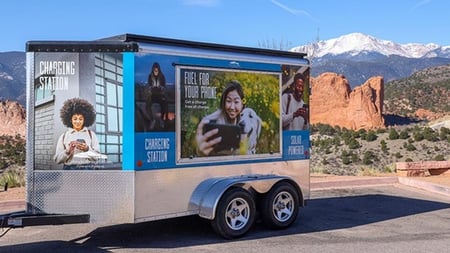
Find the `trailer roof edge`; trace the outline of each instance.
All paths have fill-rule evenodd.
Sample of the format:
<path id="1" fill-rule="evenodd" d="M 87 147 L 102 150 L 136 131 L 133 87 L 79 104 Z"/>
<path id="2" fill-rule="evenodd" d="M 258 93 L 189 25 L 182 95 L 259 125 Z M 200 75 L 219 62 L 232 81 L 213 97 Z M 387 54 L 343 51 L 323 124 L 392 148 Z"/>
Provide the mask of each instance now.
<path id="1" fill-rule="evenodd" d="M 29 52 L 137 52 L 139 49 L 138 44 L 134 42 L 107 41 L 105 40 L 98 40 L 96 41 L 30 41 L 26 43 L 26 51 Z"/>
<path id="2" fill-rule="evenodd" d="M 286 51 L 272 49 L 268 49 L 247 47 L 232 45 L 219 44 L 215 43 L 201 42 L 185 40 L 149 36 L 125 33 L 121 35 L 100 39 L 100 41 L 112 41 L 135 42 L 151 43 L 158 44 L 180 46 L 207 49 L 215 49 L 225 51 L 258 53 L 259 54 L 269 55 L 276 56 L 283 56 L 301 58 L 305 58 L 307 54 L 298 52 Z"/>

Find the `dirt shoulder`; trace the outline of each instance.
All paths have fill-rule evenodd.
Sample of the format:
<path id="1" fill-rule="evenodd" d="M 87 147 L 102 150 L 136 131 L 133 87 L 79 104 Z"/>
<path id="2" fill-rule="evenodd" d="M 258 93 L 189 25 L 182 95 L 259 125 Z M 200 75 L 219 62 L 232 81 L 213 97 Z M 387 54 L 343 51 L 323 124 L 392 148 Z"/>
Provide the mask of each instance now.
<path id="1" fill-rule="evenodd" d="M 6 201 L 25 200 L 26 192 L 26 188 L 24 187 L 16 187 L 12 188 L 8 188 L 7 192 L 2 189 L 0 191 L 0 202 Z"/>

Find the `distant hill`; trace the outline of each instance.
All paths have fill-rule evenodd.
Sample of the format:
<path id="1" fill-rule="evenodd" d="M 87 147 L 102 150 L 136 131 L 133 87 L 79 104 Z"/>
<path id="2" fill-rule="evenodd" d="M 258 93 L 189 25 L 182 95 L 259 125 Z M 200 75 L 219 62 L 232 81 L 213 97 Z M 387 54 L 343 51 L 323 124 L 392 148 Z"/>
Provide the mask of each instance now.
<path id="1" fill-rule="evenodd" d="M 450 64 L 450 58 L 408 58 L 392 55 L 394 56 L 383 56 L 376 60 L 370 61 L 358 61 L 346 59 L 330 59 L 313 62 L 311 74 L 315 77 L 325 72 L 332 72 L 344 75 L 349 82 L 351 87 L 359 86 L 372 76 L 383 76 L 386 83 L 387 82 L 407 77 L 415 72 L 429 67 Z"/>
<path id="2" fill-rule="evenodd" d="M 431 67 L 416 72 L 407 78 L 404 78 L 386 83 L 384 93 L 384 114 L 390 114 L 409 117 L 420 117 L 417 111 L 428 111 L 438 117 L 445 114 L 450 115 L 450 64 L 441 66 Z"/>

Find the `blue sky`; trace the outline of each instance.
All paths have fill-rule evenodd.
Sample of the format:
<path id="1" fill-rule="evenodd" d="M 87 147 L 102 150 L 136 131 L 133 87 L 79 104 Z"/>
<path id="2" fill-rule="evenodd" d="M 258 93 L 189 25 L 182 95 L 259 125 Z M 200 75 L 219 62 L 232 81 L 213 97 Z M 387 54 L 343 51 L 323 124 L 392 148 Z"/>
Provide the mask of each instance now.
<path id="1" fill-rule="evenodd" d="M 127 33 L 179 39 L 254 47 L 265 47 L 287 49 L 319 40 L 326 40 L 350 33 L 357 32 L 368 34 L 380 39 L 393 41 L 399 43 L 434 43 L 444 46 L 450 45 L 450 1 L 446 0 L 309 0 L 135 0 L 122 1 L 102 0 L 82 0 L 72 1 L 50 0 L 31 1 L 17 0 L 2 0 L 0 20 L 2 33 L 0 44 L 0 52 L 11 51 L 24 51 L 26 41 L 35 40 L 92 40 Z"/>

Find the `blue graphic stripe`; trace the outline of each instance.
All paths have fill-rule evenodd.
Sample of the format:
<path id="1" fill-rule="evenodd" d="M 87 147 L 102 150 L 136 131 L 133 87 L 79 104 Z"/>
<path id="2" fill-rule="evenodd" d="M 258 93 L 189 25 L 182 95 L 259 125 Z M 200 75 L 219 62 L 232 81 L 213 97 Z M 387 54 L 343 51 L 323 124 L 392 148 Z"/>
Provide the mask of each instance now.
<path id="1" fill-rule="evenodd" d="M 135 101 L 134 96 L 135 92 L 134 77 L 135 73 L 134 72 L 134 52 L 127 52 L 123 54 L 123 148 L 122 152 L 123 158 L 123 170 L 134 170 L 134 131 L 135 127 L 134 124 L 135 106 L 134 108 Z"/>

